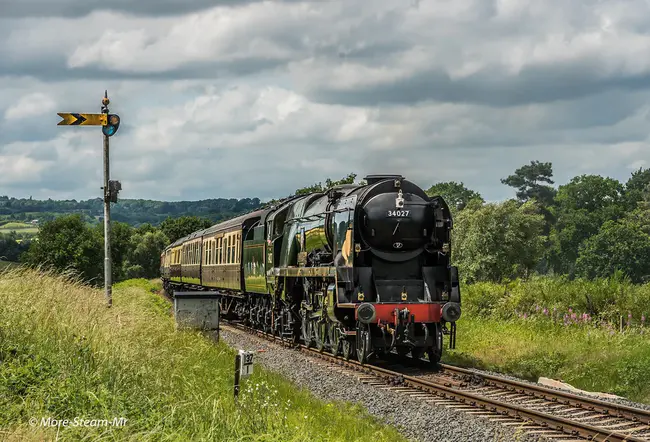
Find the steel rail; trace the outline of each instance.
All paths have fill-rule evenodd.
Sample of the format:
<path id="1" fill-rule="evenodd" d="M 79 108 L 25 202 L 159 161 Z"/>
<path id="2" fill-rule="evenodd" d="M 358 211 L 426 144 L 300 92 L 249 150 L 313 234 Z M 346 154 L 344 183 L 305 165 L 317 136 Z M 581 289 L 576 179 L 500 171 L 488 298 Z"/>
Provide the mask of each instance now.
<path id="1" fill-rule="evenodd" d="M 295 343 L 277 336 L 247 326 L 240 323 L 223 320 L 230 326 L 264 337 L 273 341 L 279 341 L 321 358 L 352 369 L 374 375 L 392 384 L 405 385 L 417 390 L 426 391 L 460 403 L 502 415 L 529 420 L 544 428 L 553 430 L 595 441 L 622 442 L 647 442 L 648 440 L 587 424 L 550 414 L 525 408 L 519 405 L 512 404 L 440 384 L 435 382 L 404 374 L 372 365 L 364 364 L 309 347 L 303 344 Z M 446 366 L 448 370 L 456 370 L 457 367 Z M 474 375 L 470 370 L 460 369 L 459 372 L 464 371 Z M 528 384 L 522 384 L 522 388 L 529 388 Z M 559 392 L 558 396 L 564 397 L 564 393 Z M 621 406 L 612 403 L 615 409 Z M 538 390 L 547 390 L 542 386 Z M 549 393 L 557 394 L 554 390 Z"/>

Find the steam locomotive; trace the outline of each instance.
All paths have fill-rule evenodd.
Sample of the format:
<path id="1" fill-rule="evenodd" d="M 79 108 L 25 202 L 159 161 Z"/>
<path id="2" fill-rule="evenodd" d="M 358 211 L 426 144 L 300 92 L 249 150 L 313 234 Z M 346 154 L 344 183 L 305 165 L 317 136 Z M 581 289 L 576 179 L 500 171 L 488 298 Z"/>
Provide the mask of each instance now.
<path id="1" fill-rule="evenodd" d="M 429 197 L 421 188 L 399 175 L 369 175 L 364 185 L 341 185 L 326 191 L 291 197 L 264 208 L 193 233 L 169 245 L 161 254 L 161 275 L 164 289 L 171 294 L 179 290 L 219 290 L 221 314 L 236 317 L 261 330 L 336 354 L 341 354 L 347 359 L 355 357 L 362 363 L 394 351 L 401 356 L 427 360 L 436 366 L 443 352 L 443 335 L 449 335 L 449 348 L 455 348 L 456 322 L 462 313 L 457 268 L 450 264 L 452 218 L 448 206 L 441 196 Z"/>

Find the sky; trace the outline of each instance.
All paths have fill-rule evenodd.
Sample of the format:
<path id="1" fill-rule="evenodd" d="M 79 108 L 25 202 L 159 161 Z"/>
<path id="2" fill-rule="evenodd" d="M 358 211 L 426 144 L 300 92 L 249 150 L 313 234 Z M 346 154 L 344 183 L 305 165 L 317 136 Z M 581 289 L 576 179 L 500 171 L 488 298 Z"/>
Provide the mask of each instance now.
<path id="1" fill-rule="evenodd" d="M 650 167 L 650 3 L 646 0 L 519 0 L 389 0 L 301 1 L 117 0 L 0 0 L 0 195 L 41 199 L 84 199 L 102 196 L 102 137 L 100 128 L 59 126 L 57 112 L 99 113 L 104 90 L 108 90 L 111 112 L 121 116 L 120 130 L 111 139 L 111 178 L 123 182 L 120 197 L 171 200 L 258 197 L 263 200 L 288 195 L 297 188 L 354 173 L 359 177 L 379 173 L 400 174 L 426 189 L 438 181 L 460 181 L 491 202 L 513 197 L 515 191 L 499 181 L 532 160 L 552 162 L 556 187 L 581 174 L 601 174 L 625 182 L 635 169 Z"/>

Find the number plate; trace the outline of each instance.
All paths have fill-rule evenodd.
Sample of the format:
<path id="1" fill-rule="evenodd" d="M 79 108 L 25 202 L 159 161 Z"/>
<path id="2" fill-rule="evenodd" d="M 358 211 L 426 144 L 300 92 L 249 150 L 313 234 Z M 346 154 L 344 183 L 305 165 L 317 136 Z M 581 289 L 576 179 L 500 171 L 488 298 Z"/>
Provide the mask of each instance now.
<path id="1" fill-rule="evenodd" d="M 240 375 L 242 378 L 250 376 L 253 372 L 253 353 L 244 351 L 239 349 L 240 358 L 241 356 Z"/>
<path id="2" fill-rule="evenodd" d="M 389 210 L 387 213 L 387 217 L 410 217 L 411 215 L 411 211 L 409 210 Z"/>

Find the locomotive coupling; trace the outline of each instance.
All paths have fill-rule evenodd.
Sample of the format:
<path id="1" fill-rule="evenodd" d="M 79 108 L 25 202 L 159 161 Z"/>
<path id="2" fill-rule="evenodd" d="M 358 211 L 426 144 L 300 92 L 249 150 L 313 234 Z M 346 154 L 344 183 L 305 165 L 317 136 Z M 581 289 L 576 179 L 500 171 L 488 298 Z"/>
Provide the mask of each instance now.
<path id="1" fill-rule="evenodd" d="M 460 318 L 461 314 L 461 308 L 459 303 L 453 302 L 448 302 L 443 305 L 442 311 L 442 316 L 445 321 L 450 322 L 456 322 Z"/>

